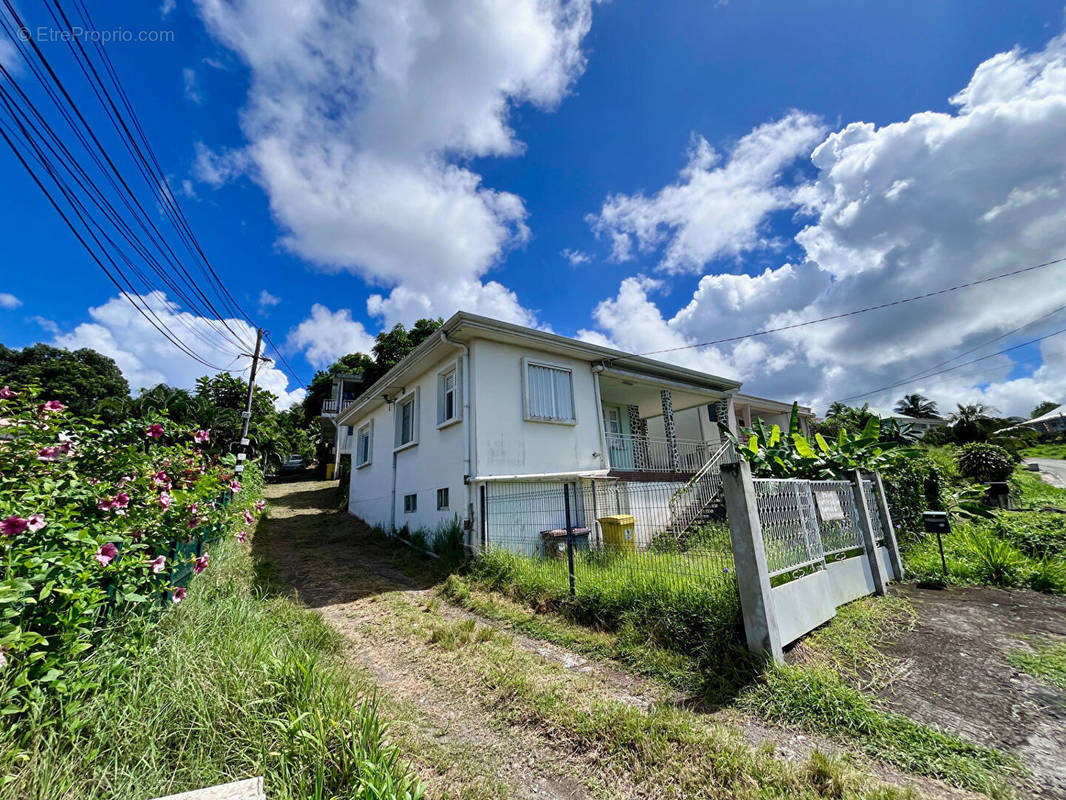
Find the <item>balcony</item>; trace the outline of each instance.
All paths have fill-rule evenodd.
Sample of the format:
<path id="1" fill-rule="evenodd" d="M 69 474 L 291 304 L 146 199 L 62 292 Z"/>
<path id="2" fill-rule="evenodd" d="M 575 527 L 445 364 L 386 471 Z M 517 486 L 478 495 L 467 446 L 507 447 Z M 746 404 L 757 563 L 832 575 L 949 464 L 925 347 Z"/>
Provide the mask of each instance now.
<path id="1" fill-rule="evenodd" d="M 704 465 L 719 445 L 698 440 L 686 439 L 676 439 L 678 460 L 672 458 L 669 444 L 667 439 L 631 434 L 607 433 L 607 441 L 609 462 L 612 470 L 629 472 L 694 473 Z"/>
<path id="2" fill-rule="evenodd" d="M 355 400 L 341 400 L 331 399 L 323 402 L 322 411 L 322 416 L 335 416 L 350 406 Z"/>

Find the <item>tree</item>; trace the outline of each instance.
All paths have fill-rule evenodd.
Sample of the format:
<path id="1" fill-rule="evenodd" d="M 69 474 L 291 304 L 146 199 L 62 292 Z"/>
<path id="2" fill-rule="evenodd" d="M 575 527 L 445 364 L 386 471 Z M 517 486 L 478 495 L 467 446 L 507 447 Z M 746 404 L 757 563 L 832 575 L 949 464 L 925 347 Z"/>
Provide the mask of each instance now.
<path id="1" fill-rule="evenodd" d="M 842 428 L 852 433 L 864 430 L 867 424 L 875 415 L 869 408 L 868 404 L 864 403 L 862 407 L 851 407 L 838 401 L 830 405 L 827 411 L 826 419 L 817 425 L 817 431 L 828 438 L 836 438 Z"/>
<path id="2" fill-rule="evenodd" d="M 920 394 L 913 393 L 905 395 L 900 400 L 894 410 L 898 413 L 906 416 L 923 419 L 934 419 L 939 417 L 938 413 L 937 404 Z"/>
<path id="3" fill-rule="evenodd" d="M 362 353 L 344 355 L 325 370 L 318 370 L 307 388 L 308 392 L 302 402 L 300 407 L 305 425 L 310 425 L 321 413 L 323 402 L 331 397 L 334 376 L 340 374 L 359 374 L 363 376 L 363 387 L 368 387 L 367 378 L 374 374 L 374 359 Z"/>
<path id="4" fill-rule="evenodd" d="M 948 416 L 949 424 L 953 429 L 955 441 L 961 444 L 986 439 L 993 424 L 994 414 L 999 413 L 994 408 L 982 403 L 976 403 L 967 405 L 957 404 L 957 411 Z"/>
<path id="5" fill-rule="evenodd" d="M 1053 401 L 1043 401 L 1033 409 L 1030 415 L 1030 419 L 1038 417 L 1048 413 L 1059 407 L 1060 404 Z"/>
<path id="6" fill-rule="evenodd" d="M 24 387 L 32 385 L 40 386 L 47 398 L 62 401 L 76 416 L 87 416 L 94 413 L 102 401 L 128 399 L 130 391 L 128 383 L 114 360 L 89 348 L 71 351 L 42 344 L 37 344 L 20 350 L 13 350 L 0 344 L 0 384 Z"/>

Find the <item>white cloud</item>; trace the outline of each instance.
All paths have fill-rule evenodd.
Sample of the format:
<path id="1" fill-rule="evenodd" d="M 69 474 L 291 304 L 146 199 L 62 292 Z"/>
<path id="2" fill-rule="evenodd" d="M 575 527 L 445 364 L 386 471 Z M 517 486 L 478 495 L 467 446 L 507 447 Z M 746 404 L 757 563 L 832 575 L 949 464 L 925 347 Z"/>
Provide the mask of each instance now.
<path id="1" fill-rule="evenodd" d="M 176 0 L 162 0 L 160 7 L 160 14 L 164 17 L 168 16 L 176 7 Z"/>
<path id="2" fill-rule="evenodd" d="M 5 309 L 15 309 L 22 305 L 22 301 L 17 297 L 10 293 L 0 293 L 0 308 Z"/>
<path id="3" fill-rule="evenodd" d="M 183 89 L 185 97 L 192 102 L 198 104 L 202 103 L 202 97 L 199 91 L 197 77 L 195 70 L 191 68 L 187 67 L 182 69 L 183 85 Z"/>
<path id="4" fill-rule="evenodd" d="M 288 335 L 288 347 L 303 350 L 308 361 L 317 369 L 324 369 L 344 355 L 359 352 L 370 354 L 376 339 L 368 333 L 362 323 L 354 320 L 349 309 L 342 309 L 334 312 L 322 304 L 313 304 L 310 317 L 301 322 Z"/>
<path id="5" fill-rule="evenodd" d="M 523 150 L 508 122 L 511 105 L 527 102 L 545 110 L 556 106 L 585 66 L 580 44 L 591 23 L 591 0 L 516 0 L 506 3 L 460 0 L 377 0 L 340 6 L 321 0 L 296 5 L 284 0 L 198 0 L 208 31 L 242 58 L 251 70 L 251 89 L 240 121 L 248 142 L 249 172 L 267 191 L 273 213 L 284 230 L 283 246 L 329 271 L 351 271 L 392 292 L 372 297 L 368 308 L 387 323 L 412 320 L 411 314 L 449 315 L 459 306 L 510 318 L 529 318 L 511 291 L 481 280 L 507 250 L 529 239 L 524 202 L 516 194 L 487 187 L 468 165 L 470 158 L 519 155 Z M 233 174 L 229 158 L 198 158 L 200 178 L 215 184 Z M 441 286 L 459 287 L 459 291 L 439 292 Z"/>
<path id="6" fill-rule="evenodd" d="M 281 298 L 273 295 L 264 288 L 260 293 L 258 299 L 258 306 L 260 313 L 267 313 L 269 309 L 281 303 Z"/>
<path id="7" fill-rule="evenodd" d="M 123 297 L 113 297 L 103 304 L 89 309 L 90 322 L 80 324 L 68 333 L 56 335 L 54 344 L 70 349 L 89 347 L 114 359 L 134 391 L 161 383 L 188 389 L 193 388 L 197 377 L 215 372 L 180 351 Z M 161 292 L 156 291 L 142 297 L 162 322 L 206 361 L 224 368 L 238 370 L 249 367 L 249 358 L 237 358 L 237 345 L 225 342 L 209 320 L 181 310 Z M 287 376 L 271 362 L 261 363 L 256 384 L 278 395 L 277 408 L 286 408 L 302 400 L 306 392 L 301 386 L 289 391 Z M 255 329 L 242 320 L 231 319 L 226 321 L 243 343 L 255 342 Z"/>
<path id="8" fill-rule="evenodd" d="M 713 259 L 738 255 L 771 244 L 763 228 L 769 213 L 796 205 L 791 186 L 781 183 L 784 169 L 809 152 L 824 134 L 824 128 L 815 116 L 794 111 L 779 120 L 758 127 L 739 140 L 725 162 L 704 138 L 695 135 L 679 180 L 648 197 L 641 193 L 630 195 L 617 194 L 608 197 L 599 215 L 589 218 L 595 230 L 611 238 L 613 258 L 620 261 L 632 259 L 634 240 L 642 253 L 663 249 L 659 267 L 669 272 L 697 272 Z"/>
<path id="9" fill-rule="evenodd" d="M 194 147 L 195 157 L 192 170 L 195 178 L 216 188 L 242 175 L 249 168 L 250 162 L 246 152 L 240 150 L 234 150 L 214 151 L 201 142 L 195 142 Z"/>
<path id="10" fill-rule="evenodd" d="M 561 251 L 561 255 L 574 267 L 590 262 L 590 257 L 586 252 L 569 248 L 566 248 Z"/>
<path id="11" fill-rule="evenodd" d="M 691 300 L 672 317 L 662 315 L 648 286 L 625 280 L 616 297 L 601 304 L 595 316 L 602 334 L 631 350 L 643 350 L 706 341 L 841 313 L 974 280 L 1066 255 L 1066 138 L 1066 39 L 1057 36 L 1038 54 L 1016 50 L 998 55 L 978 67 L 968 86 L 953 98 L 955 113 L 924 112 L 885 127 L 856 121 L 831 134 L 810 153 L 818 176 L 800 186 L 770 184 L 772 196 L 781 188 L 812 221 L 796 237 L 808 260 L 753 275 L 705 274 Z M 1064 267 L 1051 268 L 936 297 L 778 334 L 661 356 L 743 378 L 749 391 L 811 403 L 823 411 L 828 402 L 904 380 L 1066 304 Z M 1026 414 L 1039 399 L 1066 399 L 1066 335 L 1041 344 L 1042 364 L 1030 375 L 1012 376 L 1016 363 L 1008 354 L 930 380 L 918 381 L 867 398 L 873 406 L 888 408 L 908 390 L 927 394 L 948 410 L 957 402 L 985 401 L 1010 414 Z M 629 230 L 641 246 L 663 253 L 664 265 L 694 264 L 708 252 L 741 252 L 753 239 L 743 232 L 718 249 L 693 247 L 684 226 L 652 222 L 642 228 L 633 223 Z M 1066 317 L 1061 312 L 1010 339 L 981 347 L 963 361 L 1063 327 Z"/>
<path id="12" fill-rule="evenodd" d="M 55 321 L 36 314 L 35 316 L 30 317 L 30 320 L 54 336 L 58 336 L 60 334 L 61 330 L 59 326 Z"/>

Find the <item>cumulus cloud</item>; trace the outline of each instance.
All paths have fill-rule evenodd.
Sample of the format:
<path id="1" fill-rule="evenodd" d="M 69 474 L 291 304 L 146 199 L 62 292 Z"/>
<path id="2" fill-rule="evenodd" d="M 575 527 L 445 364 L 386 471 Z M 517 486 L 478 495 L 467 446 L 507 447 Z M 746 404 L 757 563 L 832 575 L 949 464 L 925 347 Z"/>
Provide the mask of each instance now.
<path id="1" fill-rule="evenodd" d="M 566 248 L 561 251 L 561 255 L 574 267 L 590 262 L 590 257 L 586 252 L 569 248 Z"/>
<path id="2" fill-rule="evenodd" d="M 192 102 L 198 104 L 202 103 L 202 97 L 199 90 L 197 78 L 195 70 L 187 67 L 182 70 L 183 85 L 183 89 L 185 97 Z"/>
<path id="3" fill-rule="evenodd" d="M 770 213 L 796 205 L 792 187 L 782 181 L 784 169 L 810 153 L 811 148 L 824 136 L 824 128 L 816 116 L 794 111 L 779 120 L 759 126 L 739 140 L 726 161 L 703 137 L 693 136 L 686 165 L 681 171 L 679 180 L 650 196 L 617 194 L 608 197 L 600 213 L 589 218 L 595 231 L 610 238 L 613 259 L 621 261 L 632 259 L 634 242 L 643 254 L 662 248 L 659 268 L 669 272 L 696 272 L 713 259 L 738 255 L 770 244 L 763 228 Z"/>
<path id="4" fill-rule="evenodd" d="M 353 320 L 351 310 L 341 309 L 334 312 L 322 304 L 313 304 L 310 316 L 294 328 L 288 336 L 288 344 L 291 348 L 303 350 L 308 361 L 317 369 L 324 369 L 344 355 L 359 352 L 370 354 L 375 342 L 375 337 L 369 334 L 361 322 Z"/>
<path id="5" fill-rule="evenodd" d="M 883 127 L 856 121 L 829 135 L 809 153 L 817 176 L 798 185 L 771 183 L 768 192 L 813 220 L 794 236 L 807 258 L 755 275 L 708 274 L 702 277 L 692 299 L 670 318 L 660 313 L 653 286 L 630 279 L 595 312 L 600 334 L 628 348 L 643 351 L 706 341 L 831 315 L 982 278 L 1066 255 L 1066 138 L 1066 38 L 1059 36 L 1038 53 L 1004 52 L 979 65 L 967 86 L 952 98 L 954 113 L 924 112 Z M 1066 303 L 1063 267 L 1052 267 L 955 293 L 787 332 L 709 348 L 661 355 L 742 378 L 750 391 L 826 406 L 830 402 L 922 374 L 954 354 L 978 347 L 969 359 L 1063 327 L 1064 315 L 1050 313 Z M 1008 354 L 933 379 L 921 380 L 868 397 L 872 405 L 887 408 L 906 390 L 927 394 L 948 409 L 956 402 L 983 400 L 1010 414 L 1025 414 L 1040 398 L 1066 399 L 1066 373 L 1061 370 L 1066 348 L 1060 336 L 1039 346 L 1042 365 L 1028 376 Z M 707 254 L 740 252 L 759 241 L 750 225 L 734 235 L 734 243 L 693 247 L 685 226 L 660 222 L 653 215 L 651 223 L 621 229 L 641 247 L 662 254 L 662 265 L 696 264 Z M 1042 317 L 1016 337 L 978 348 L 986 341 Z M 629 319 L 645 321 L 635 331 Z M 686 187 L 685 181 L 662 192 Z"/>
<path id="6" fill-rule="evenodd" d="M 55 337 L 54 345 L 70 349 L 89 347 L 114 359 L 134 391 L 161 383 L 188 389 L 194 388 L 196 378 L 215 372 L 181 352 L 123 297 L 113 297 L 103 304 L 88 310 L 91 320 Z M 156 291 L 142 297 L 161 321 L 206 361 L 227 369 L 240 370 L 248 366 L 250 359 L 237 357 L 237 346 L 224 341 L 210 320 L 182 310 L 161 292 Z M 302 400 L 306 393 L 301 386 L 290 391 L 286 375 L 270 362 L 263 362 L 257 374 L 257 384 L 278 396 L 277 407 L 282 410 Z M 231 319 L 226 321 L 242 342 L 255 342 L 256 330 L 242 320 Z"/>
<path id="7" fill-rule="evenodd" d="M 281 303 L 281 298 L 272 294 L 265 289 L 260 292 L 258 299 L 258 307 L 260 312 L 265 314 L 273 307 Z"/>
<path id="8" fill-rule="evenodd" d="M 591 0 L 517 0 L 507 3 L 413 0 L 377 0 L 340 6 L 321 0 L 295 5 L 284 0 L 199 0 L 198 7 L 210 33 L 236 53 L 251 69 L 251 86 L 241 122 L 247 140 L 246 165 L 234 165 L 234 154 L 198 154 L 198 175 L 209 183 L 220 183 L 242 166 L 266 189 L 273 213 L 284 230 L 283 247 L 329 271 L 350 271 L 390 291 L 370 297 L 369 310 L 389 324 L 424 313 L 448 316 L 458 306 L 523 322 L 531 319 L 511 291 L 482 279 L 508 249 L 523 244 L 529 237 L 523 200 L 515 194 L 483 185 L 481 176 L 468 167 L 470 158 L 519 155 L 523 150 L 508 122 L 510 107 L 523 102 L 548 110 L 557 105 L 585 66 L 580 44 L 591 23 Z M 440 286 L 460 287 L 441 294 Z"/>
<path id="9" fill-rule="evenodd" d="M 10 293 L 0 293 L 0 308 L 5 309 L 14 309 L 22 305 L 22 301 L 16 296 Z"/>

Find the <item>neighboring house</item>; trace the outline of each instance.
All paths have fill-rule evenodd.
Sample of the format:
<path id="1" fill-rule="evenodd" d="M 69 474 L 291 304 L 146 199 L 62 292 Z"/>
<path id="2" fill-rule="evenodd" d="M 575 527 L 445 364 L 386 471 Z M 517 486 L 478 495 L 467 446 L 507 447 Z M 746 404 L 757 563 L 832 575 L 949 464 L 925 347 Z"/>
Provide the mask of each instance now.
<path id="1" fill-rule="evenodd" d="M 469 532 L 471 546 L 485 540 L 489 524 L 505 524 L 505 519 L 488 520 L 482 511 L 485 486 L 496 493 L 568 485 L 575 496 L 574 521 L 592 523 L 586 501 L 590 480 L 609 483 L 616 510 L 631 510 L 646 525 L 681 524 L 677 519 L 657 521 L 627 504 L 628 486 L 656 480 L 670 493 L 692 481 L 694 475 L 707 475 L 726 449 L 708 415 L 709 406 L 719 420 L 733 420 L 731 406 L 740 383 L 604 347 L 460 311 L 338 415 L 336 423 L 354 431 L 349 512 L 387 529 L 433 530 L 459 520 Z M 514 509 L 528 525 L 550 530 L 563 524 L 553 513 Z M 694 410 L 692 430 L 681 436 L 677 427 L 680 414 Z M 670 513 L 685 516 L 696 512 L 684 503 L 673 502 Z M 639 536 L 646 544 L 650 528 Z"/>
<path id="2" fill-rule="evenodd" d="M 909 425 L 918 438 L 923 438 L 929 431 L 949 424 L 947 420 L 942 418 L 923 418 L 913 417 L 894 412 L 885 412 L 871 407 L 870 413 L 874 414 L 883 422 L 887 420 L 893 421 L 900 425 Z"/>
<path id="3" fill-rule="evenodd" d="M 1016 430 L 1020 428 L 1029 428 L 1044 433 L 1066 431 L 1066 404 L 1063 404 L 1047 413 L 1005 429 L 998 431 L 999 433 Z"/>
<path id="4" fill-rule="evenodd" d="M 343 456 L 351 454 L 354 443 L 354 431 L 351 426 L 337 425 L 338 416 L 353 403 L 362 386 L 362 376 L 355 374 L 339 374 L 334 376 L 331 397 L 323 402 L 320 419 L 321 441 L 319 457 L 320 463 L 333 463 L 335 470 Z"/>

